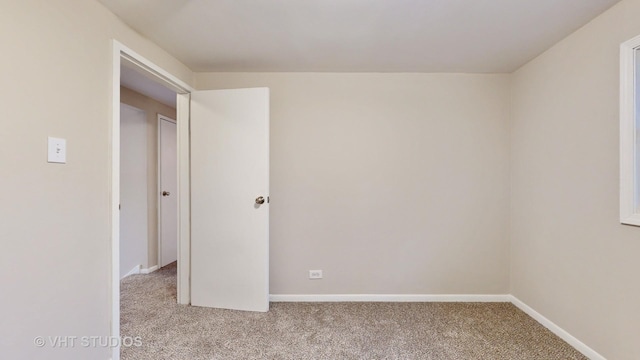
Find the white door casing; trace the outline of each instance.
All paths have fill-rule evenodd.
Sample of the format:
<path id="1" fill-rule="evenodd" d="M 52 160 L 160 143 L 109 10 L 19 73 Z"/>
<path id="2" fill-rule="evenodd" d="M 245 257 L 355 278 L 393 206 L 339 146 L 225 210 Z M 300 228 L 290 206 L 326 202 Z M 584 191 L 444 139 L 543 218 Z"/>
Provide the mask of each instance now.
<path id="1" fill-rule="evenodd" d="M 177 132 L 175 120 L 169 118 L 158 114 L 158 153 L 159 159 L 158 166 L 159 180 L 158 193 L 159 199 L 158 203 L 159 221 L 159 264 L 161 268 L 177 260 L 178 215 L 177 214 L 178 209 L 177 164 Z"/>
<path id="2" fill-rule="evenodd" d="M 251 311 L 269 311 L 269 203 L 269 90 L 265 88 L 245 89 L 200 91 L 193 92 L 191 98 L 191 151 L 191 305 Z M 255 202 L 258 197 L 263 197 L 265 201 L 260 205 Z"/>
<path id="3" fill-rule="evenodd" d="M 133 66 L 177 93 L 177 110 L 178 128 L 177 132 L 178 164 L 178 185 L 179 189 L 178 198 L 179 214 L 178 223 L 179 231 L 178 244 L 177 297 L 178 303 L 186 305 L 190 303 L 190 227 L 190 199 L 189 122 L 190 93 L 195 90 L 179 78 L 118 41 L 114 39 L 112 45 L 111 62 L 112 66 L 111 97 L 110 160 L 111 164 L 110 179 L 111 196 L 109 221 L 111 225 L 110 235 L 111 243 L 111 269 L 109 283 L 109 294 L 111 309 L 110 335 L 115 338 L 120 337 L 120 178 L 120 83 L 121 65 L 128 65 Z M 120 344 L 112 347 L 111 360 L 120 360 Z"/>

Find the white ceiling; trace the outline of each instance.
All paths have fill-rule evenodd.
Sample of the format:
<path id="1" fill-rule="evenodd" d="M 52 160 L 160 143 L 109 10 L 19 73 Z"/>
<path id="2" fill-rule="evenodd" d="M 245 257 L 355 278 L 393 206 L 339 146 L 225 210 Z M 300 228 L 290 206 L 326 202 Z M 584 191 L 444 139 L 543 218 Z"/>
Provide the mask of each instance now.
<path id="1" fill-rule="evenodd" d="M 317 71 L 352 72 L 452 72 L 497 73 L 513 71 L 619 1 L 615 0 L 134 0 L 99 0 L 133 28 L 159 45 L 195 71 Z"/>
<path id="2" fill-rule="evenodd" d="M 121 85 L 158 101 L 173 108 L 176 108 L 177 97 L 176 96 L 176 92 L 155 81 L 147 74 L 145 74 L 136 69 L 125 66 L 121 66 L 121 74 L 120 79 Z"/>

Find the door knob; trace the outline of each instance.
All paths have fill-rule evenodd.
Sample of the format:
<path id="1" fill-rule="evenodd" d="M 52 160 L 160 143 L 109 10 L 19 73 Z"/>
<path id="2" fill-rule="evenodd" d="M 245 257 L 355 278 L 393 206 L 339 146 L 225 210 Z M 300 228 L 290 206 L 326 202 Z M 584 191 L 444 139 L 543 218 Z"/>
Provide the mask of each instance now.
<path id="1" fill-rule="evenodd" d="M 165 197 L 170 195 L 170 192 L 166 191 L 163 191 L 162 194 L 162 196 L 166 196 Z"/>
<path id="2" fill-rule="evenodd" d="M 255 199 L 255 203 L 261 205 L 262 203 L 263 205 L 265 201 L 264 197 L 260 196 L 259 197 Z"/>

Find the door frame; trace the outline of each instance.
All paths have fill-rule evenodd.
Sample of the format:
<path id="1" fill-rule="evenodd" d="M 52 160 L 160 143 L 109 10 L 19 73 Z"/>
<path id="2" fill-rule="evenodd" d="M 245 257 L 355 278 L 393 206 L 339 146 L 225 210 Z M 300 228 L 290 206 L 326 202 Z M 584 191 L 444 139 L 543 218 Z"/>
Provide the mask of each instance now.
<path id="1" fill-rule="evenodd" d="M 169 117 L 161 114 L 157 114 L 157 126 L 158 124 L 157 139 L 157 186 L 158 190 L 156 195 L 157 197 L 157 222 L 158 244 L 157 248 L 158 250 L 157 259 L 158 257 L 158 268 L 161 268 L 162 260 L 162 199 L 161 176 L 162 165 L 161 148 L 161 121 L 167 121 L 176 124 L 176 131 L 177 129 L 177 120 L 172 119 Z M 178 212 L 178 209 L 175 210 Z"/>
<path id="2" fill-rule="evenodd" d="M 109 284 L 109 290 L 111 301 L 111 336 L 116 338 L 120 337 L 120 291 L 119 264 L 120 238 L 119 234 L 120 226 L 119 222 L 120 188 L 120 66 L 124 63 L 138 67 L 146 76 L 159 81 L 177 93 L 177 103 L 176 116 L 177 124 L 178 198 L 178 254 L 177 299 L 179 304 L 190 304 L 190 200 L 189 135 L 190 121 L 189 117 L 190 93 L 195 90 L 180 79 L 118 41 L 114 39 L 112 43 L 112 75 L 110 145 L 111 162 L 111 193 L 110 216 L 111 232 L 110 236 L 111 246 L 111 270 Z M 118 346 L 112 348 L 112 360 L 120 360 L 120 347 L 118 341 Z"/>

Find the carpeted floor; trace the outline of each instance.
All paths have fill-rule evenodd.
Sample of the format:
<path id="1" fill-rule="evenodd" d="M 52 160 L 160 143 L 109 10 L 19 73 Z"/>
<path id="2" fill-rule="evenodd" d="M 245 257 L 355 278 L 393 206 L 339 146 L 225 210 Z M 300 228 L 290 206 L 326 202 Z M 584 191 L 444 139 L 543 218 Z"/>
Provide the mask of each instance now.
<path id="1" fill-rule="evenodd" d="M 272 303 L 269 313 L 253 313 L 176 305 L 176 268 L 175 263 L 148 275 L 133 275 L 121 280 L 121 336 L 141 337 L 142 346 L 122 347 L 122 360 L 144 360 L 281 359 L 518 359 L 587 359 L 584 356 L 511 304 L 507 303 Z"/>

